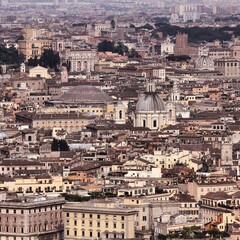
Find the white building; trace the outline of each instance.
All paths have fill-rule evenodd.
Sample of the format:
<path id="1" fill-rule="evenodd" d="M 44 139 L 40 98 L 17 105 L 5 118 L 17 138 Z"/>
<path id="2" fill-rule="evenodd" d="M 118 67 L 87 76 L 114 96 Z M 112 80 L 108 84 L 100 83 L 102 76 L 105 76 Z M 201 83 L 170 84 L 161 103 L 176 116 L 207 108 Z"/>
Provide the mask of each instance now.
<path id="1" fill-rule="evenodd" d="M 165 41 L 161 44 L 161 56 L 167 56 L 173 54 L 174 54 L 174 48 L 175 44 L 171 42 L 171 40 L 169 36 L 168 36 Z"/>

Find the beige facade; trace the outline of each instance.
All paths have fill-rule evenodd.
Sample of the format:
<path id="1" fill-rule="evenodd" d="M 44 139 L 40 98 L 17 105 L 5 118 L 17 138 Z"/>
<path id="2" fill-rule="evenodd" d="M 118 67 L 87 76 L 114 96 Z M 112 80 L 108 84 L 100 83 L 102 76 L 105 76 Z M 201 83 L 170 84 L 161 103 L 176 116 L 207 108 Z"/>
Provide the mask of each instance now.
<path id="1" fill-rule="evenodd" d="M 65 202 L 64 198 L 47 198 L 40 196 L 32 197 L 21 199 L 20 198 L 9 201 L 0 202 L 0 215 L 1 219 L 0 232 L 0 240 L 5 240 L 63 240 L 63 228 L 62 211 L 62 207 Z"/>
<path id="2" fill-rule="evenodd" d="M 187 189 L 190 195 L 193 196 L 196 201 L 199 201 L 201 198 L 201 196 L 205 195 L 209 192 L 227 191 L 231 191 L 236 189 L 237 186 L 235 182 L 229 180 L 229 181 L 224 179 L 224 180 L 201 180 L 198 181 L 196 180 L 192 182 L 188 182 L 187 187 Z"/>
<path id="3" fill-rule="evenodd" d="M 83 240 L 104 239 L 118 239 L 116 238 L 125 239 L 135 239 L 135 215 L 138 213 L 134 210 L 133 210 L 116 206 L 114 202 L 103 201 L 105 202 L 94 202 L 72 203 L 68 203 L 63 207 L 65 223 L 64 222 L 65 228 L 64 240 L 75 240 L 79 239 Z"/>
<path id="4" fill-rule="evenodd" d="M 47 79 L 52 77 L 48 74 L 48 69 L 40 66 L 37 66 L 29 70 L 29 77 L 34 78 L 45 78 Z"/>
<path id="5" fill-rule="evenodd" d="M 240 62 L 238 60 L 234 59 L 218 59 L 220 60 L 215 60 L 215 70 L 218 71 L 223 75 L 229 77 L 238 77 L 240 74 Z"/>
<path id="6" fill-rule="evenodd" d="M 39 129 L 43 128 L 47 129 L 60 128 L 68 132 L 68 133 L 75 132 L 82 130 L 83 128 L 84 127 L 91 123 L 95 118 L 90 116 L 89 117 L 81 115 L 77 113 L 55 114 L 33 114 L 29 112 L 19 112 L 17 113 L 16 114 L 16 119 L 19 123 L 20 122 L 28 123 L 32 129 L 33 128 Z"/>
<path id="7" fill-rule="evenodd" d="M 0 188 L 7 188 L 8 191 L 17 192 L 20 194 L 33 194 L 37 193 L 54 194 L 63 193 L 71 190 L 73 186 L 73 184 L 71 181 L 67 181 L 62 178 L 64 177 L 58 176 L 44 176 L 40 177 L 20 177 L 9 179 L 4 180 L 0 185 Z"/>
<path id="8" fill-rule="evenodd" d="M 35 58 L 35 55 L 38 59 L 40 57 L 44 50 L 45 49 L 51 49 L 52 47 L 52 40 L 46 39 L 31 39 L 27 40 L 19 40 L 19 52 L 21 52 L 24 56 L 26 61 L 30 59 L 31 58 Z"/>

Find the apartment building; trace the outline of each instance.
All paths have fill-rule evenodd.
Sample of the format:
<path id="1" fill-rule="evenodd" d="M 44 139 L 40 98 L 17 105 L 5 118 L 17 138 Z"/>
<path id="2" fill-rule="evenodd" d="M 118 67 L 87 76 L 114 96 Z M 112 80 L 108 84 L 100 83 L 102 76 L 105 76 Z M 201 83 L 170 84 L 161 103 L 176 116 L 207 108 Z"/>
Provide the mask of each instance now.
<path id="1" fill-rule="evenodd" d="M 130 209 L 117 206 L 115 202 L 108 201 L 102 200 L 104 201 L 96 201 L 77 203 L 70 202 L 66 204 L 63 208 L 65 225 L 65 240 L 75 240 L 79 239 L 83 240 L 102 239 L 129 239 L 136 240 L 135 235 L 135 218 L 137 211 Z"/>
<path id="2" fill-rule="evenodd" d="M 9 200 L 0 202 L 0 240 L 28 240 L 32 239 L 37 240 L 63 240 L 63 228 L 62 207 L 65 202 L 64 198 L 48 198 L 41 196 L 31 196 L 33 197 L 16 198 Z"/>

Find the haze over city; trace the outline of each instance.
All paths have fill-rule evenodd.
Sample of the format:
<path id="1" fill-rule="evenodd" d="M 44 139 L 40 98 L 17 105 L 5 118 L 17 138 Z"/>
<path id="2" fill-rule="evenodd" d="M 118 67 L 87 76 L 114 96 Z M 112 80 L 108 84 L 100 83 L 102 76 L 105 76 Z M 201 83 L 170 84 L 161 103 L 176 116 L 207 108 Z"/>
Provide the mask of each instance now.
<path id="1" fill-rule="evenodd" d="M 0 0 L 0 240 L 112 240 L 121 239 L 132 240 L 213 239 L 240 240 L 240 235 L 240 161 L 240 0 L 126 0 L 122 1 L 116 0 Z"/>

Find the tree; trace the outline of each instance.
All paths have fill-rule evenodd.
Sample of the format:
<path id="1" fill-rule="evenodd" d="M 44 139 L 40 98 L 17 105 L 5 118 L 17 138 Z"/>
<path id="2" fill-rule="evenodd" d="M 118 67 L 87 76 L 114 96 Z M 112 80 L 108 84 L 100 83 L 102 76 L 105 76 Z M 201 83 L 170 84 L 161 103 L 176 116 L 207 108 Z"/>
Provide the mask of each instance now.
<path id="1" fill-rule="evenodd" d="M 147 23 L 148 24 L 146 24 L 140 28 L 151 30 L 155 29 L 154 28 L 153 26 Z"/>
<path id="2" fill-rule="evenodd" d="M 51 151 L 59 151 L 59 144 L 58 140 L 54 138 L 51 146 Z"/>
<path id="3" fill-rule="evenodd" d="M 22 54 L 17 51 L 17 49 L 12 46 L 10 48 L 6 48 L 4 45 L 0 44 L 0 64 L 19 64 L 23 62 L 24 60 L 24 58 Z"/>
<path id="4" fill-rule="evenodd" d="M 99 52 L 107 52 L 107 51 L 120 54 L 121 55 L 127 54 L 128 52 L 128 47 L 124 45 L 124 44 L 120 42 L 116 43 L 113 41 L 104 40 L 98 44 L 98 48 L 97 46 Z"/>
<path id="5" fill-rule="evenodd" d="M 61 139 L 59 142 L 59 145 L 60 151 L 69 151 L 70 150 L 69 146 L 66 141 L 66 140 Z"/>
<path id="6" fill-rule="evenodd" d="M 137 51 L 133 48 L 134 49 L 131 49 L 128 53 L 128 57 L 131 58 L 141 58 L 141 54 L 140 56 Z"/>
<path id="7" fill-rule="evenodd" d="M 60 63 L 60 57 L 58 52 L 55 52 L 51 49 L 45 49 L 43 53 L 40 58 L 39 60 L 37 56 L 36 55 L 34 59 L 30 58 L 28 62 L 28 65 L 31 66 L 35 66 L 39 65 L 43 67 L 50 68 L 54 68 L 52 69 L 58 70 L 58 67 Z"/>
<path id="8" fill-rule="evenodd" d="M 111 25 L 112 29 L 115 29 L 116 25 L 115 20 L 113 18 L 111 21 Z"/>

